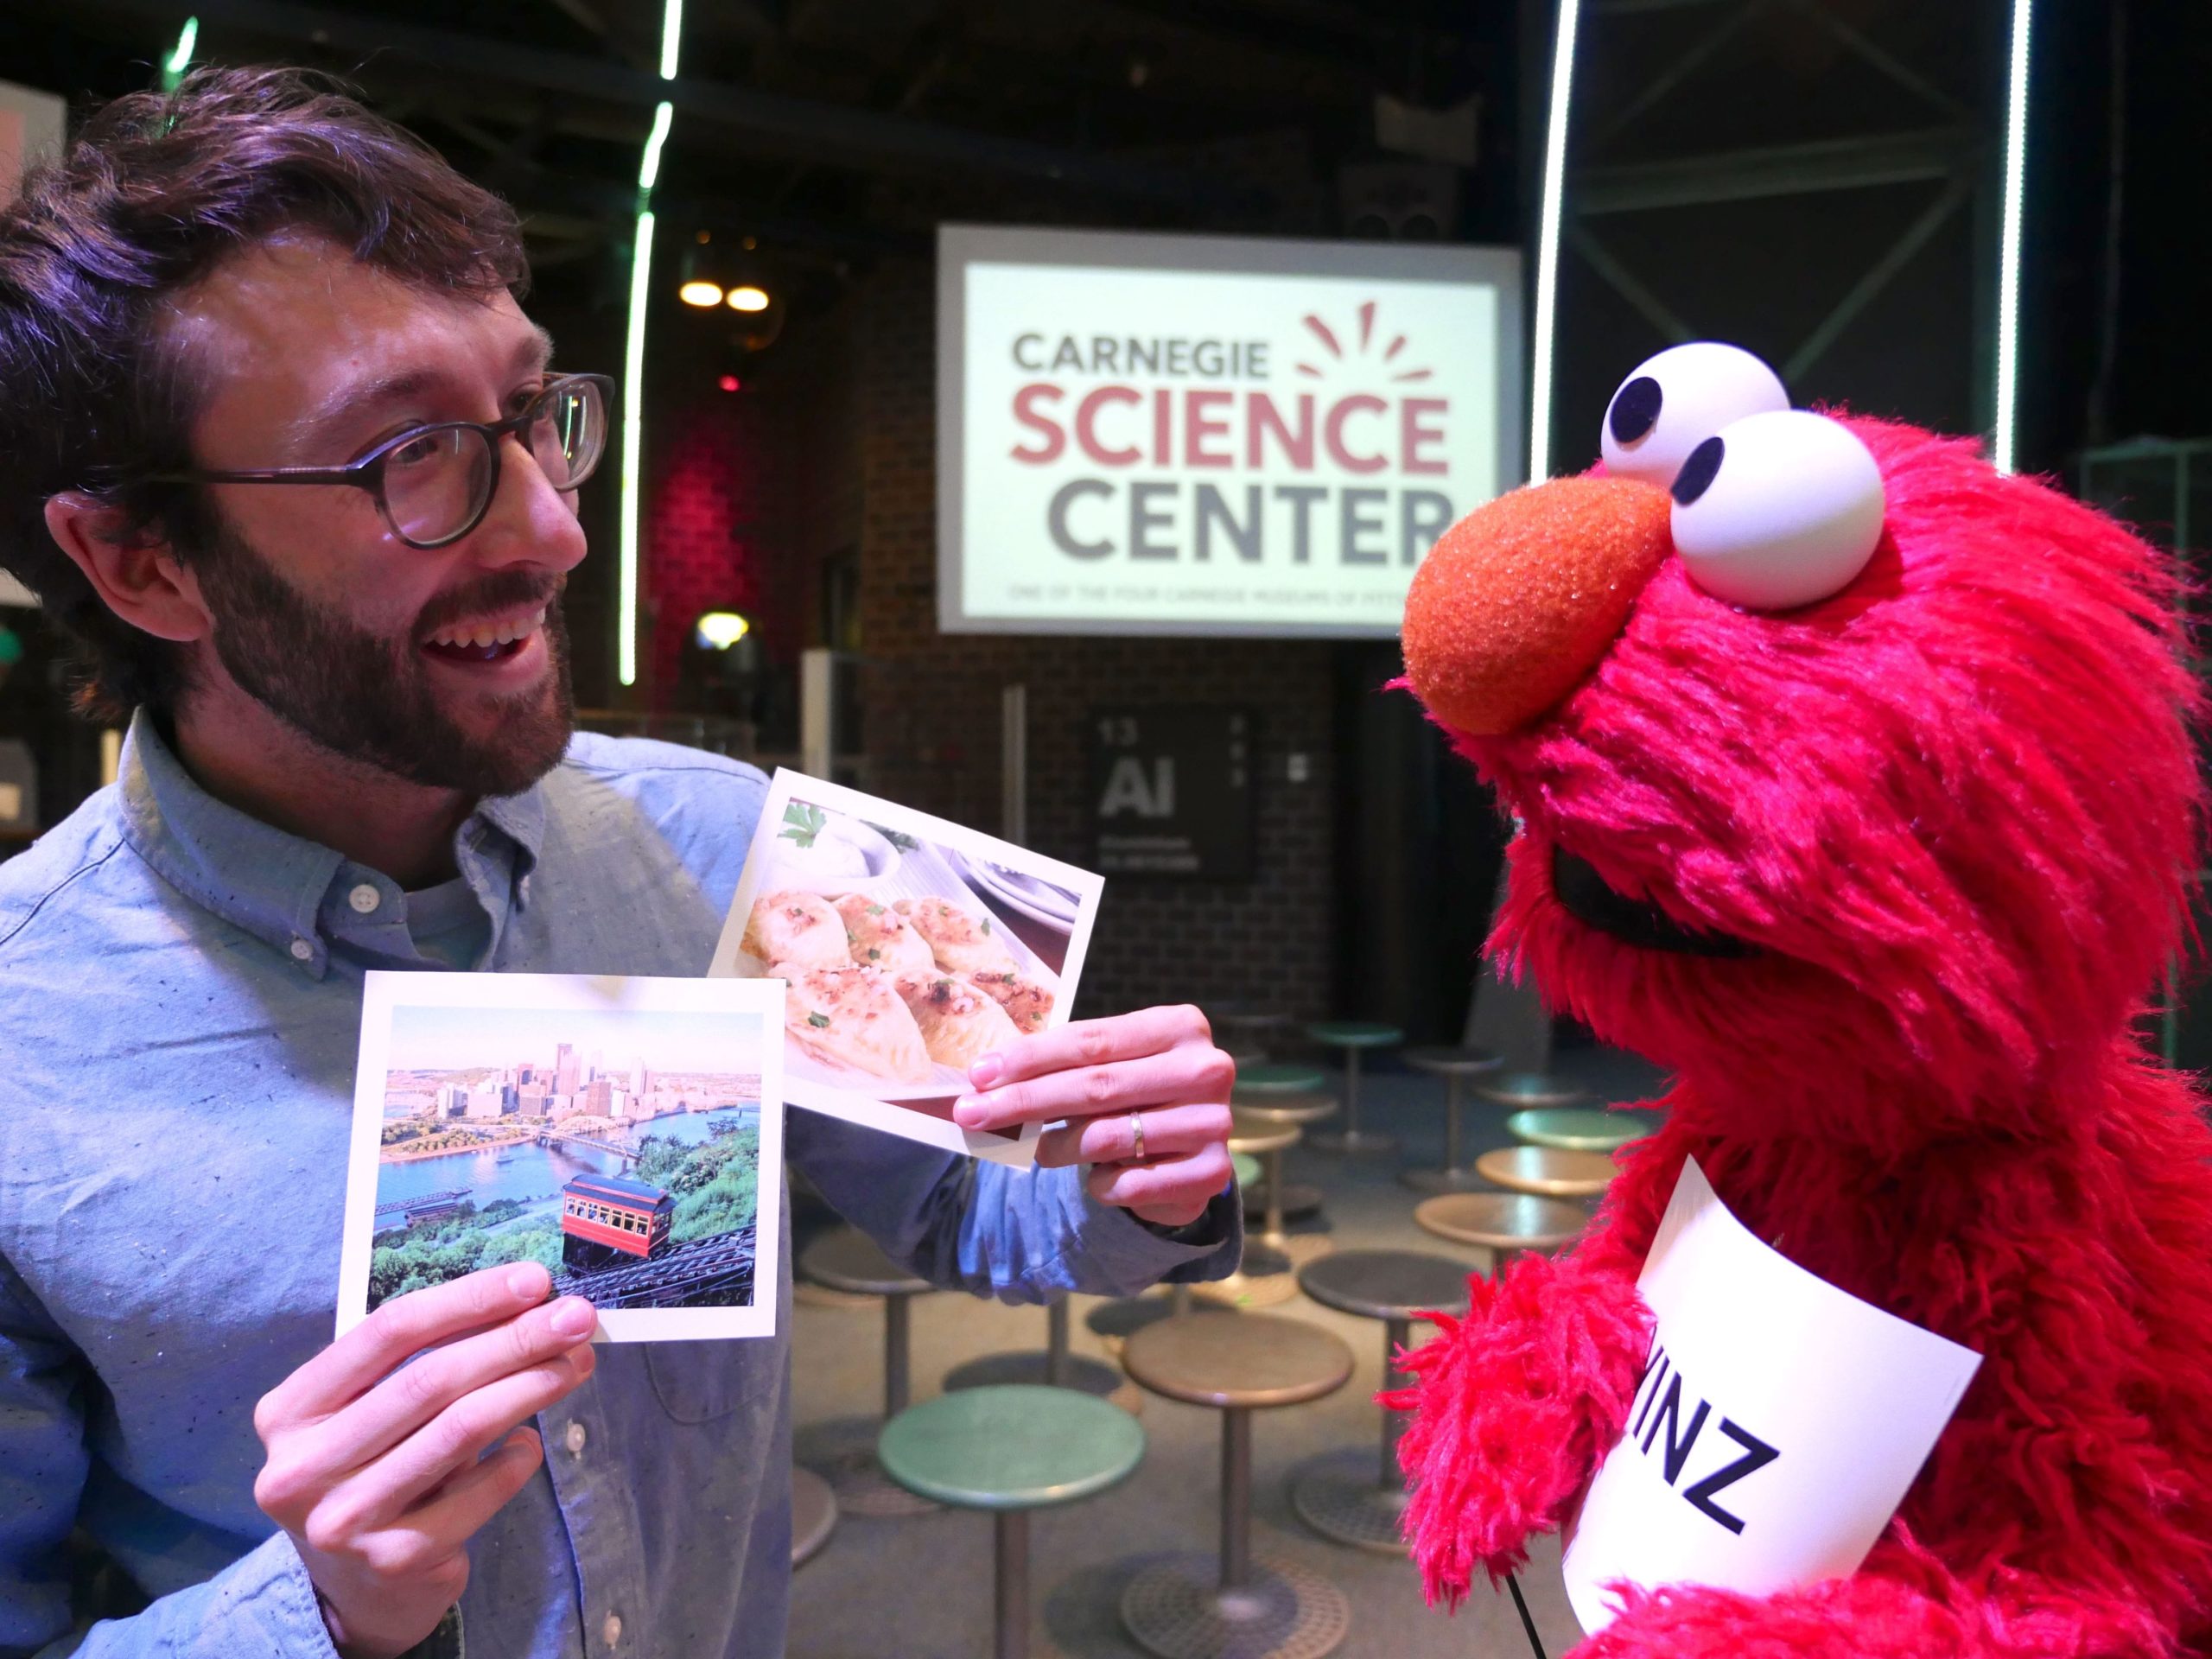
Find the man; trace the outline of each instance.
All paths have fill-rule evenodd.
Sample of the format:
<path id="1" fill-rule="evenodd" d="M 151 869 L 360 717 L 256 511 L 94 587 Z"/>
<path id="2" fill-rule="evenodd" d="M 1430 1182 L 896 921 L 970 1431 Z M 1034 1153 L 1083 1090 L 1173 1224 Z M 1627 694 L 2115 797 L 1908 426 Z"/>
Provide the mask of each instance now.
<path id="1" fill-rule="evenodd" d="M 0 874 L 0 1653 L 381 1658 L 465 1638 L 470 1656 L 779 1654 L 788 1590 L 788 1340 L 591 1347 L 594 1313 L 532 1266 L 498 1268 L 397 1300 L 329 1343 L 361 975 L 367 967 L 696 975 L 708 962 L 765 789 L 752 769 L 668 746 L 572 735 L 561 588 L 585 551 L 574 498 L 604 443 L 605 387 L 551 372 L 548 342 L 519 310 L 520 245 L 510 212 L 325 83 L 295 73 L 202 71 L 175 92 L 111 105 L 0 219 L 0 556 L 86 647 L 88 706 L 112 719 L 135 707 L 120 779 Z M 789 1121 L 790 1156 L 830 1202 L 932 1281 L 1020 1300 L 1225 1274 L 1241 1243 L 1224 1143 L 1230 1069 L 1192 1009 L 1155 1009 L 1025 1039 L 978 1062 L 959 1117 L 978 1127 L 1067 1117 L 1025 1177 L 798 1111 Z M 75 1528 L 118 1562 L 151 1605 L 73 1642 L 62 1551 Z"/>

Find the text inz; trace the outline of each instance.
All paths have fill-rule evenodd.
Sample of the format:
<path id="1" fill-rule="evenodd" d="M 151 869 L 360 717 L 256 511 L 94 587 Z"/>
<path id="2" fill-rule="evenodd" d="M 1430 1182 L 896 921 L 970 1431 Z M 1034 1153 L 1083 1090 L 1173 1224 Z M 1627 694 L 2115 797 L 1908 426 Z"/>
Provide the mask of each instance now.
<path id="1" fill-rule="evenodd" d="M 1663 1350 L 1656 1348 L 1642 1382 L 1628 1433 L 1646 1457 L 1653 1456 L 1656 1445 L 1663 1478 L 1668 1487 L 1675 1487 L 1711 1413 L 1710 1402 L 1700 1399 L 1686 1423 L 1682 1414 L 1683 1378 Z M 1743 1533 L 1745 1522 L 1713 1501 L 1717 1494 L 1778 1459 L 1779 1452 L 1723 1416 L 1717 1429 L 1744 1449 L 1744 1455 L 1682 1490 L 1680 1495 L 1695 1508 L 1734 1534 Z"/>

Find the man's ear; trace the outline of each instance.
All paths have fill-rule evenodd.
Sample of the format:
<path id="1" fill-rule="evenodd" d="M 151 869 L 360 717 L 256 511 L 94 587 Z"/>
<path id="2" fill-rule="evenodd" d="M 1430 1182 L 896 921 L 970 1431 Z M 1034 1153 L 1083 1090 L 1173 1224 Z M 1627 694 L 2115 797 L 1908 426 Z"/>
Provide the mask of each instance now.
<path id="1" fill-rule="evenodd" d="M 45 522 L 54 542 L 79 569 L 108 608 L 123 620 L 157 638 L 181 644 L 203 639 L 212 632 L 212 620 L 200 595 L 198 583 L 183 567 L 166 538 L 152 529 L 132 534 L 122 511 L 78 492 L 64 492 L 48 499 L 44 506 Z"/>

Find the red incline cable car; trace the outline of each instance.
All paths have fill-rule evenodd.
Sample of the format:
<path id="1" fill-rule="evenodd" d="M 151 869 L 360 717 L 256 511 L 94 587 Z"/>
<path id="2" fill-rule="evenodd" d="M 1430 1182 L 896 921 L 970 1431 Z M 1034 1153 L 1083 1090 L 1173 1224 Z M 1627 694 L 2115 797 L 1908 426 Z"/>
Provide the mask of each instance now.
<path id="1" fill-rule="evenodd" d="M 661 1188 L 622 1178 L 586 1174 L 571 1179 L 563 1188 L 562 1225 L 564 1260 L 572 1268 L 606 1265 L 607 1250 L 642 1260 L 660 1253 L 667 1244 L 673 1211 L 673 1198 Z"/>

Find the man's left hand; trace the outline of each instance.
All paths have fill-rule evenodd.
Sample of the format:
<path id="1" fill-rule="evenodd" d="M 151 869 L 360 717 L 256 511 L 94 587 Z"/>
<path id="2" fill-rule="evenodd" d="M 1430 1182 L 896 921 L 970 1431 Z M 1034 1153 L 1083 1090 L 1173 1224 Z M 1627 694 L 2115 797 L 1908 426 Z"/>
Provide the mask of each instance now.
<path id="1" fill-rule="evenodd" d="M 1178 1228 L 1196 1220 L 1230 1180 L 1230 1097 L 1235 1080 L 1235 1065 L 1213 1043 L 1208 1021 L 1198 1008 L 1187 1006 L 1152 1008 L 1103 1020 L 1077 1022 L 1018 1041 L 974 1063 L 969 1075 L 976 1092 L 956 1102 L 955 1118 L 965 1128 L 988 1130 L 1068 1120 L 1039 1138 L 1037 1161 L 1046 1166 L 1091 1164 L 1087 1185 L 1093 1197 L 1158 1225 Z"/>

